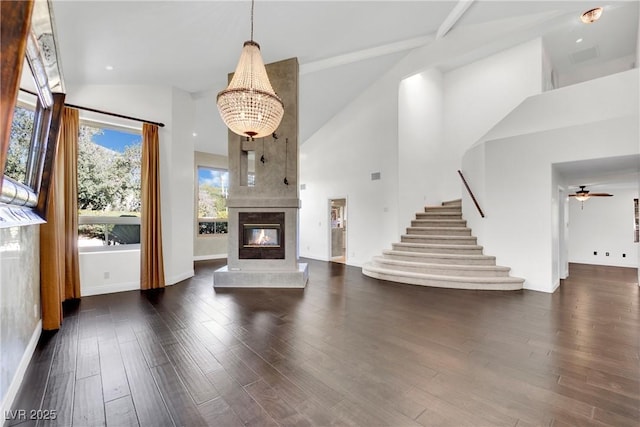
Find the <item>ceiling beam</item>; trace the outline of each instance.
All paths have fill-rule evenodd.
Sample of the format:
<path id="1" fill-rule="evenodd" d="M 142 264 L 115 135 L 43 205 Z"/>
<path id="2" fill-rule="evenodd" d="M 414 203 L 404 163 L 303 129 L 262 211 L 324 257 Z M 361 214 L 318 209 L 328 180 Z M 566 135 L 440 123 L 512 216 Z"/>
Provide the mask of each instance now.
<path id="1" fill-rule="evenodd" d="M 472 4 L 474 0 L 460 0 L 445 19 L 440 26 L 436 34 L 436 39 L 441 39 L 447 34 L 463 15 Z"/>
<path id="2" fill-rule="evenodd" d="M 401 41 L 378 46 L 328 58 L 322 60 L 306 63 L 300 65 L 300 75 L 308 74 L 327 69 L 360 61 L 390 54 L 410 50 L 428 44 L 434 40 L 434 35 L 429 35 L 409 39 Z"/>

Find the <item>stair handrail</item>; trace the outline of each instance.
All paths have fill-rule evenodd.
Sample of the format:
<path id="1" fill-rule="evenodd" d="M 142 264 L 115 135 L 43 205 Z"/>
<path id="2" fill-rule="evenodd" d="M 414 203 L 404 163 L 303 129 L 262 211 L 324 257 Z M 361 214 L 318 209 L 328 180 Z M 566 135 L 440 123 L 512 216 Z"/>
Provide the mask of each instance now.
<path id="1" fill-rule="evenodd" d="M 466 180 L 461 170 L 457 171 L 463 183 L 475 205 L 478 211 L 482 218 L 486 217 L 485 216 L 475 197 Z"/>

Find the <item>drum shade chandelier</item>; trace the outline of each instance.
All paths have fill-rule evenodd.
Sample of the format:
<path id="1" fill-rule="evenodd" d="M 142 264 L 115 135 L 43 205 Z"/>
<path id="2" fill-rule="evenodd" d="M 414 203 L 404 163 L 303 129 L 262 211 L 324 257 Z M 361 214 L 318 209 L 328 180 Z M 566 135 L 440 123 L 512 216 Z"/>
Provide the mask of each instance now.
<path id="1" fill-rule="evenodd" d="M 260 45 L 253 40 L 253 28 L 254 0 L 252 0 L 251 11 L 251 39 L 244 43 L 240 58 L 229 86 L 217 94 L 217 104 L 222 120 L 231 131 L 239 135 L 251 138 L 259 138 L 272 134 L 280 124 L 284 113 L 284 106 L 282 101 L 274 91 L 269 80 L 260 51 Z"/>

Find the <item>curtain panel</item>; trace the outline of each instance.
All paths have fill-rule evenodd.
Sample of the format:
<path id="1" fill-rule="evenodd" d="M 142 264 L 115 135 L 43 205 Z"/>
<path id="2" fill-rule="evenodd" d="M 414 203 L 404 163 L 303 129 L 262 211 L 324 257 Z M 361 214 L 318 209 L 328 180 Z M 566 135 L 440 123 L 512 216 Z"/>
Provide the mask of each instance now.
<path id="1" fill-rule="evenodd" d="M 160 171 L 158 126 L 144 122 L 142 132 L 143 137 L 142 146 L 141 189 L 141 271 L 141 289 L 145 290 L 165 287 L 162 241 L 160 196 Z"/>
<path id="2" fill-rule="evenodd" d="M 48 330 L 59 329 L 63 318 L 62 304 L 65 300 L 80 298 L 79 261 L 77 242 L 78 238 L 77 179 L 77 156 L 79 129 L 79 110 L 64 107 L 60 132 L 48 202 L 48 222 L 40 226 L 41 296 L 43 329 Z"/>

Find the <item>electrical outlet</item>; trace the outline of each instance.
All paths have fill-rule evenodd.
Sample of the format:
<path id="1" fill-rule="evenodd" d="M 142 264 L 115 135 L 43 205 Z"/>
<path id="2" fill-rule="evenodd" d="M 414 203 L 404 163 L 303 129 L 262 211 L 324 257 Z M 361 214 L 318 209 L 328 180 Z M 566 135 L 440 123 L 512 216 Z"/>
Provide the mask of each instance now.
<path id="1" fill-rule="evenodd" d="M 609 256 L 609 252 L 607 252 L 606 251 L 605 256 Z"/>
<path id="2" fill-rule="evenodd" d="M 622 256 L 624 259 L 626 257 L 626 253 L 623 253 Z"/>
<path id="3" fill-rule="evenodd" d="M 110 272 L 104 272 L 103 277 L 104 275 L 104 279 L 109 279 L 110 277 Z"/>
<path id="4" fill-rule="evenodd" d="M 594 250 L 593 255 L 597 255 L 597 251 L 595 251 Z"/>

